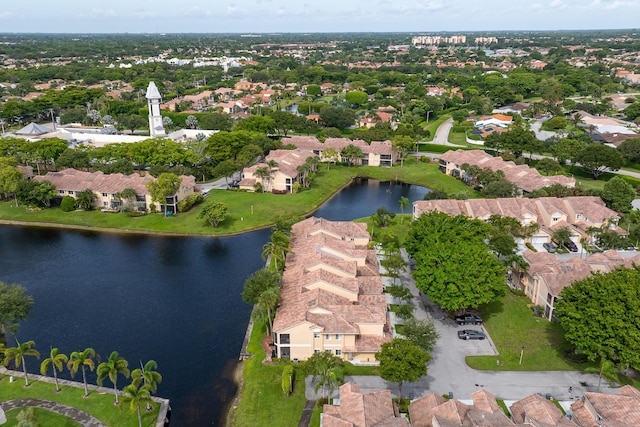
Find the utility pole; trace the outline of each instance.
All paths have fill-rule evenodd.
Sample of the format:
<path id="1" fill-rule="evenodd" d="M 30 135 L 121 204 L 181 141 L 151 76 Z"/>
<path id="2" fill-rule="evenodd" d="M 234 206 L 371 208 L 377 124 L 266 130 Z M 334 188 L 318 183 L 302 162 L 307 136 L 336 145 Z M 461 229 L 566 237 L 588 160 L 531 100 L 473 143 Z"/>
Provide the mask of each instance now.
<path id="1" fill-rule="evenodd" d="M 5 128 L 4 127 L 5 121 L 4 119 L 0 119 L 0 125 L 2 129 L 2 134 L 6 133 L 5 132 Z"/>

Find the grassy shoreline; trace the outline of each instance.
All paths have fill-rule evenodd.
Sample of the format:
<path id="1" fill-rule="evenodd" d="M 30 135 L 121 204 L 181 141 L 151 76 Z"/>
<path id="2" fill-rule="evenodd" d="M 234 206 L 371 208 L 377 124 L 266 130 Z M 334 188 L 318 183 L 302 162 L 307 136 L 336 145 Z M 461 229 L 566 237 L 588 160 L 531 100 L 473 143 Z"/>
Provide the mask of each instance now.
<path id="1" fill-rule="evenodd" d="M 414 159 L 408 159 L 402 168 L 397 165 L 392 168 L 330 166 L 322 165 L 311 188 L 296 194 L 276 195 L 268 193 L 254 193 L 235 191 L 216 190 L 209 193 L 209 199 L 225 203 L 228 208 L 228 218 L 217 228 L 211 228 L 202 220 L 197 217 L 203 206 L 198 206 L 187 212 L 165 218 L 160 214 L 154 214 L 141 217 L 129 217 L 123 214 L 92 211 L 62 212 L 59 208 L 47 209 L 39 211 L 29 211 L 22 207 L 16 207 L 14 201 L 0 203 L 0 224 L 72 229 L 102 232 L 121 233 L 151 234 L 180 237 L 191 236 L 209 236 L 213 237 L 230 236 L 266 228 L 272 225 L 278 216 L 285 217 L 309 216 L 355 179 L 360 178 L 376 179 L 382 181 L 397 181 L 445 190 L 452 195 L 465 190 L 471 197 L 479 197 L 476 192 L 462 183 L 439 172 L 437 164 L 419 162 Z"/>

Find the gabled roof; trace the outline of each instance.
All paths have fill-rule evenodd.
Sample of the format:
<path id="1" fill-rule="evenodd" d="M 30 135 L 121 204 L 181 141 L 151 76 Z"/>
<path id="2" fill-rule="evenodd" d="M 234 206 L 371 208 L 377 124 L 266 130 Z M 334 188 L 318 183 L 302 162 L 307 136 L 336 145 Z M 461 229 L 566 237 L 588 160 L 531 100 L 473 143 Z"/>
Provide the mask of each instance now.
<path id="1" fill-rule="evenodd" d="M 149 99 L 161 99 L 161 96 L 157 87 L 153 81 L 150 81 L 146 93 L 146 98 Z"/>
<path id="2" fill-rule="evenodd" d="M 31 123 L 19 130 L 14 133 L 20 135 L 42 135 L 51 132 L 51 130 L 32 121 Z"/>

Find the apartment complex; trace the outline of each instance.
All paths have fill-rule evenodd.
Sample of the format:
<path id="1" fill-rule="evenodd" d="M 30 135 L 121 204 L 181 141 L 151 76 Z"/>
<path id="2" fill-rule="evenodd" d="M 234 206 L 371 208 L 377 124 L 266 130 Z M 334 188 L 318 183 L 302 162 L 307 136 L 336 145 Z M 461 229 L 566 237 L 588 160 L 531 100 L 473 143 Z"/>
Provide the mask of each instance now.
<path id="1" fill-rule="evenodd" d="M 310 136 L 292 136 L 281 139 L 283 146 L 291 145 L 299 149 L 303 149 L 310 150 L 320 157 L 322 161 L 338 161 L 342 162 L 348 160 L 341 157 L 340 151 L 349 145 L 353 145 L 359 148 L 363 154 L 362 158 L 356 160 L 356 164 L 364 166 L 374 166 L 391 167 L 398 158 L 397 153 L 393 148 L 391 141 L 373 141 L 369 145 L 363 140 L 353 140 L 346 138 L 327 138 L 324 143 L 319 141 L 316 137 Z M 322 153 L 329 148 L 335 149 L 337 155 L 333 158 L 328 158 Z"/>
<path id="2" fill-rule="evenodd" d="M 258 182 L 264 191 L 279 193 L 288 193 L 292 192 L 294 183 L 301 182 L 301 172 L 297 169 L 306 163 L 307 159 L 316 156 L 313 151 L 302 149 L 294 150 L 273 150 L 265 157 L 265 162 L 259 163 L 243 169 L 239 186 L 242 189 L 253 191 Z"/>
<path id="3" fill-rule="evenodd" d="M 375 353 L 380 351 L 382 344 L 392 339 L 387 311 L 387 307 L 375 251 L 367 248 L 370 238 L 365 224 L 333 221 L 312 217 L 294 225 L 282 283 L 280 306 L 277 311 L 273 328 L 276 357 L 295 360 L 305 360 L 315 353 L 325 351 L 356 364 L 376 364 Z"/>

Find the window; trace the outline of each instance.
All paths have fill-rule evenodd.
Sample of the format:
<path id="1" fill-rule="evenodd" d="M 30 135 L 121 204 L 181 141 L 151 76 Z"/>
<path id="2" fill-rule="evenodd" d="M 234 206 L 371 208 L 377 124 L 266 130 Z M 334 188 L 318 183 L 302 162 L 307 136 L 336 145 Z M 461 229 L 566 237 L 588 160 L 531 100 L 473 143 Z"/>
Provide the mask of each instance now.
<path id="1" fill-rule="evenodd" d="M 106 202 L 103 202 L 103 206 L 107 207 L 108 206 L 108 202 L 104 201 Z"/>
<path id="2" fill-rule="evenodd" d="M 59 195 L 60 194 L 64 194 L 65 191 L 63 190 L 58 190 Z"/>
<path id="3" fill-rule="evenodd" d="M 335 355 L 337 356 L 341 356 L 342 354 L 342 353 L 341 349 L 336 349 L 335 351 Z"/>
<path id="4" fill-rule="evenodd" d="M 320 338 L 320 334 L 318 333 L 314 333 L 314 338 Z"/>
<path id="5" fill-rule="evenodd" d="M 340 340 L 341 338 L 341 334 L 335 334 L 335 338 L 336 340 Z"/>
<path id="6" fill-rule="evenodd" d="M 582 214 L 577 214 L 576 217 L 576 219 L 582 219 Z"/>
<path id="7" fill-rule="evenodd" d="M 106 197 L 109 195 L 106 193 L 102 193 L 102 197 Z"/>
<path id="8" fill-rule="evenodd" d="M 325 334 L 325 338 L 326 340 L 330 340 L 331 338 L 331 334 Z"/>
<path id="9" fill-rule="evenodd" d="M 320 353 L 320 350 L 318 349 L 314 349 L 314 354 L 316 354 Z"/>
<path id="10" fill-rule="evenodd" d="M 553 217 L 552 220 L 553 222 L 557 222 L 559 219 L 559 217 Z"/>
<path id="11" fill-rule="evenodd" d="M 290 335 L 288 334 L 280 334 L 280 343 L 283 344 L 290 344 Z"/>
<path id="12" fill-rule="evenodd" d="M 68 193 L 69 195 L 73 195 L 75 193 L 73 191 L 69 190 Z"/>

